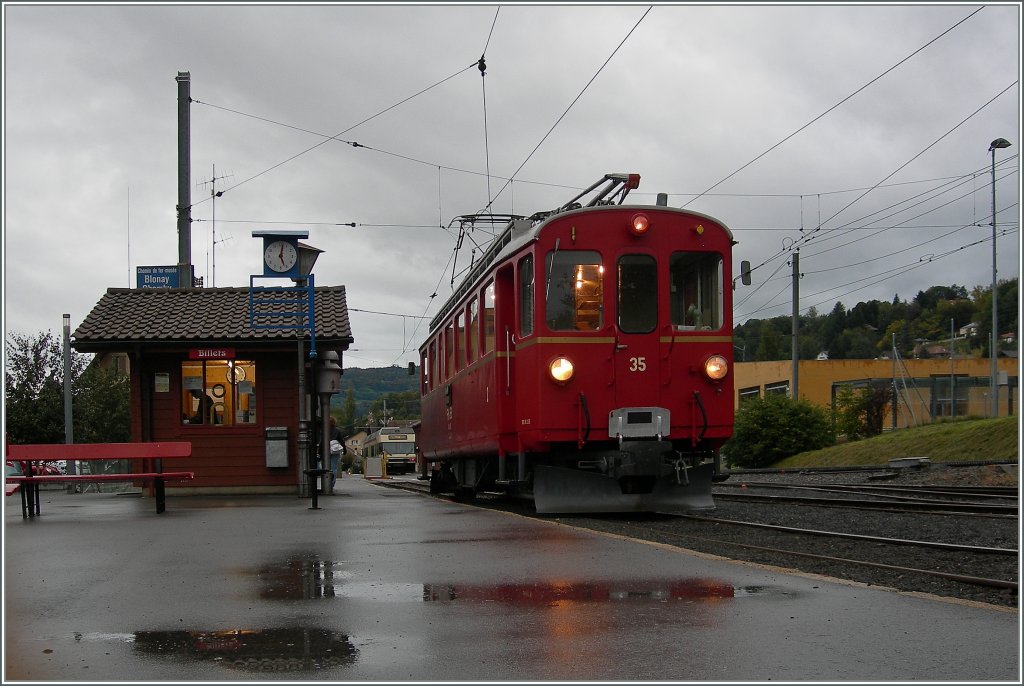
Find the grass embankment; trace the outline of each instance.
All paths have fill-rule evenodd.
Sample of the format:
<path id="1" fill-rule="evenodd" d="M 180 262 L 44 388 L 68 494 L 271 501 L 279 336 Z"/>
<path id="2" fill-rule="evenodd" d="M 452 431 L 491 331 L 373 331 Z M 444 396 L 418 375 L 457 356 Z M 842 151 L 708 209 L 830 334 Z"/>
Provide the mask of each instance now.
<path id="1" fill-rule="evenodd" d="M 918 427 L 893 431 L 868 439 L 840 444 L 824 449 L 801 453 L 774 464 L 775 468 L 867 466 L 887 463 L 891 459 L 910 457 L 928 457 L 932 463 L 964 461 L 1019 461 L 1019 417 L 992 419 L 968 419 L 942 422 Z"/>

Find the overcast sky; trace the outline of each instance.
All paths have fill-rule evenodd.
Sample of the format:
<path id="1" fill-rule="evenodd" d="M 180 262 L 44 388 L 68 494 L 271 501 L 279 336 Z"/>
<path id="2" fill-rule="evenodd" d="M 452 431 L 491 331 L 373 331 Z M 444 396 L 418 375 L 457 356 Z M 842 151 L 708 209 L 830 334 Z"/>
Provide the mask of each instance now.
<path id="1" fill-rule="evenodd" d="M 309 230 L 308 244 L 324 250 L 315 267 L 317 285 L 346 285 L 355 344 L 344 358 L 345 367 L 376 367 L 415 361 L 430 318 L 451 291 L 452 217 L 481 210 L 494 197 L 493 211 L 528 215 L 563 203 L 607 172 L 634 172 L 643 176 L 632 202 L 653 203 L 657 192 L 670 193 L 669 203 L 715 216 L 735 231 L 735 258 L 758 264 L 753 285 L 736 290 L 736 322 L 790 314 L 790 247 L 801 246 L 801 307 L 828 313 L 838 301 L 909 299 L 931 285 L 989 286 L 992 278 L 990 141 L 1003 137 L 1014 145 L 996 152 L 999 278 L 1019 274 L 1020 5 L 1005 5 L 443 6 L 164 6 L 4 5 L 4 331 L 60 333 L 62 312 L 78 326 L 108 287 L 134 287 L 137 266 L 177 263 L 177 72 L 191 73 L 192 261 L 207 285 L 217 286 L 245 286 L 261 268 L 261 243 L 251 232 L 273 228 Z M 222 198 L 209 200 L 214 167 Z M 466 249 L 458 255 L 459 270 L 471 259 Z M 485 55 L 486 77 L 475 65 Z"/>

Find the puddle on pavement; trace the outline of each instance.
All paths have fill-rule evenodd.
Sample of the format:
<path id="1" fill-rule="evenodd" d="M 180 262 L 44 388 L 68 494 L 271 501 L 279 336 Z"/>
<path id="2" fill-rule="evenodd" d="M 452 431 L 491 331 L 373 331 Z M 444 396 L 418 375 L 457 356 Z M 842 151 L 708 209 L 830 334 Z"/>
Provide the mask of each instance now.
<path id="1" fill-rule="evenodd" d="M 736 593 L 734 587 L 724 582 L 705 579 L 685 579 L 681 580 L 658 580 L 595 582 L 541 582 L 517 584 L 476 585 L 472 584 L 423 584 L 423 601 L 428 602 L 448 602 L 457 601 L 480 602 L 494 602 L 516 605 L 548 605 L 556 603 L 634 603 L 688 601 L 693 602 L 732 599 Z"/>
<path id="2" fill-rule="evenodd" d="M 261 598 L 276 599 L 315 599 L 336 597 L 340 586 L 346 581 L 352 578 L 352 573 L 343 568 L 343 563 L 319 558 L 314 555 L 299 555 L 289 558 L 283 565 L 270 565 L 260 568 L 257 573 L 262 585 L 260 592 Z"/>
<path id="3" fill-rule="evenodd" d="M 495 602 L 516 605 L 539 605 L 555 603 L 628 603 L 686 601 L 690 602 L 711 601 L 758 596 L 791 596 L 793 592 L 780 587 L 758 585 L 736 586 L 716 579 L 698 578 L 601 581 L 567 580 L 488 584 L 458 583 L 413 583 L 361 580 L 341 562 L 323 559 L 311 554 L 298 554 L 277 565 L 266 565 L 258 569 L 256 575 L 260 582 L 259 594 L 261 598 L 279 600 L 302 600 L 345 598 L 383 602 Z"/>
<path id="4" fill-rule="evenodd" d="M 330 630 L 297 628 L 277 628 L 273 629 L 235 629 L 215 631 L 140 631 L 133 634 L 75 633 L 75 641 L 118 641 L 132 644 L 133 651 L 144 655 L 192 663 L 210 662 L 217 663 L 228 669 L 252 672 L 306 672 L 351 665 L 357 660 L 358 651 L 347 635 Z"/>

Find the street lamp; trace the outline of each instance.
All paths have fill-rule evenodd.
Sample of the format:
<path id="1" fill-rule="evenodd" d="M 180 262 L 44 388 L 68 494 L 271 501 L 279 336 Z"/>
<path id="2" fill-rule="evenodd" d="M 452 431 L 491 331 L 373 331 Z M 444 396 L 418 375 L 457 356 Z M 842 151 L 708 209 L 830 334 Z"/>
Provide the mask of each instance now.
<path id="1" fill-rule="evenodd" d="M 997 225 L 996 212 L 996 185 L 995 162 L 995 150 L 1011 147 L 1011 143 L 1003 138 L 996 138 L 990 145 L 989 151 L 992 155 L 991 173 L 992 177 L 992 324 L 990 358 L 990 377 L 991 413 L 992 418 L 998 417 L 997 355 L 998 337 L 997 294 L 997 272 L 996 229 Z"/>

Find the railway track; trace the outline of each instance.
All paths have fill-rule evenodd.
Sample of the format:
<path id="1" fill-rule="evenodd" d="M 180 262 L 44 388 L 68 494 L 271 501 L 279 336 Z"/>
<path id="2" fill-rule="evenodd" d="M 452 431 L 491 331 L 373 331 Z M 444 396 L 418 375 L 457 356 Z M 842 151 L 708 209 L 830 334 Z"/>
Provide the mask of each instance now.
<path id="1" fill-rule="evenodd" d="M 717 511 L 706 514 L 663 513 L 654 515 L 624 515 L 545 517 L 573 525 L 727 557 L 896 588 L 1012 606 L 1017 606 L 1019 558 L 1015 507 L 1007 504 L 968 502 L 955 502 L 963 508 L 941 508 L 942 503 L 905 502 L 877 499 L 863 506 L 850 494 L 863 488 L 858 484 L 846 484 L 850 489 L 833 489 L 839 493 L 818 492 L 818 497 L 731 498 L 716 492 Z M 484 494 L 476 501 L 479 506 L 515 512 L 525 516 L 536 516 L 528 505 Z M 944 486 L 943 490 L 962 498 L 976 499 L 976 493 Z M 426 483 L 388 484 L 427 494 Z M 909 493 L 927 494 L 927 489 L 909 489 Z M 1009 498 L 1010 493 L 987 493 Z"/>

